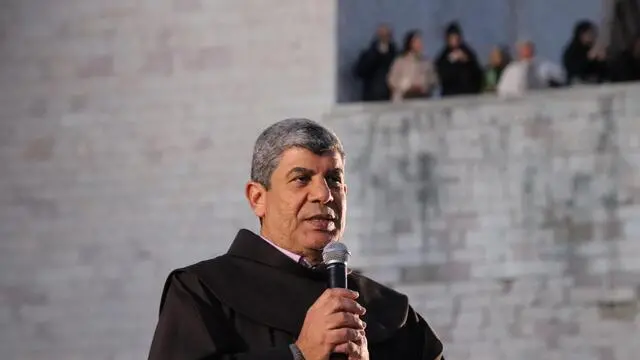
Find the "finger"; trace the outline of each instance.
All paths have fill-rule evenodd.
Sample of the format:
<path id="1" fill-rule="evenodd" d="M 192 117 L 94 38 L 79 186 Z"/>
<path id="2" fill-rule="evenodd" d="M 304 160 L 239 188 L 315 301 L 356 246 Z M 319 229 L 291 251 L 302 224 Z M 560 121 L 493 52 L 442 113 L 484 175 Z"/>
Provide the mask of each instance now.
<path id="1" fill-rule="evenodd" d="M 324 291 L 322 294 L 315 302 L 312 306 L 313 309 L 319 309 L 325 307 L 329 304 L 336 301 L 335 299 L 340 299 L 345 298 L 353 300 L 357 299 L 359 296 L 358 292 L 346 289 L 335 288 L 331 288 Z"/>
<path id="2" fill-rule="evenodd" d="M 346 342 L 348 343 L 343 343 L 338 345 L 334 347 L 333 351 L 334 353 L 349 354 L 349 345 L 354 343 L 350 342 Z"/>
<path id="3" fill-rule="evenodd" d="M 329 329 L 347 328 L 360 329 L 366 329 L 366 323 L 361 320 L 359 316 L 352 313 L 346 312 L 338 312 L 330 315 L 326 317 L 327 324 Z"/>
<path id="4" fill-rule="evenodd" d="M 336 297 L 349 298 L 354 300 L 358 298 L 359 297 L 359 293 L 358 292 L 347 289 L 339 288 L 330 288 L 332 289 L 327 289 L 323 294 L 323 296 L 330 297 Z"/>
<path id="5" fill-rule="evenodd" d="M 363 336 L 360 337 L 360 345 L 364 348 L 368 348 L 368 341 L 366 335 L 366 333 L 364 333 Z"/>
<path id="6" fill-rule="evenodd" d="M 361 358 L 362 352 L 361 347 L 353 342 L 348 342 L 346 343 L 340 344 L 335 347 L 333 352 L 338 353 L 340 353 L 348 355 L 349 359 L 353 359 L 353 358 L 357 359 Z"/>
<path id="7" fill-rule="evenodd" d="M 337 329 L 329 330 L 326 336 L 327 342 L 331 345 L 336 346 L 340 344 L 350 342 L 361 341 L 365 336 L 364 330 L 359 330 L 348 328 L 341 328 Z"/>
<path id="8" fill-rule="evenodd" d="M 328 303 L 326 308 L 327 312 L 327 315 L 332 313 L 339 312 L 347 312 L 359 315 L 363 315 L 366 313 L 366 309 L 359 304 L 354 300 L 346 298 L 340 297 L 332 298 Z"/>
<path id="9" fill-rule="evenodd" d="M 366 333 L 365 331 L 364 336 L 362 336 L 358 339 L 356 340 L 354 340 L 352 341 L 358 345 L 366 347 L 368 346 L 368 342 L 367 340 Z"/>

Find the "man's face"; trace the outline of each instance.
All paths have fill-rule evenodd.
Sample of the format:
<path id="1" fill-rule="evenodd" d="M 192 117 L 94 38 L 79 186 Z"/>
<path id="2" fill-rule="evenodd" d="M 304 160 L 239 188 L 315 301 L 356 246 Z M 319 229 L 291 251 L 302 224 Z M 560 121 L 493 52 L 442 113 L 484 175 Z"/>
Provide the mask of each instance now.
<path id="1" fill-rule="evenodd" d="M 261 199 L 258 206 L 253 206 L 255 214 L 262 219 L 262 235 L 294 251 L 318 260 L 325 245 L 341 238 L 345 227 L 346 195 L 347 190 L 344 180 L 344 161 L 338 152 L 331 151 L 319 156 L 304 148 L 291 148 L 283 152 L 277 167 L 271 177 L 269 191 L 262 188 Z"/>
<path id="2" fill-rule="evenodd" d="M 521 59 L 526 60 L 532 59 L 535 55 L 535 48 L 532 42 L 525 42 L 521 44 L 519 48 L 520 56 Z"/>

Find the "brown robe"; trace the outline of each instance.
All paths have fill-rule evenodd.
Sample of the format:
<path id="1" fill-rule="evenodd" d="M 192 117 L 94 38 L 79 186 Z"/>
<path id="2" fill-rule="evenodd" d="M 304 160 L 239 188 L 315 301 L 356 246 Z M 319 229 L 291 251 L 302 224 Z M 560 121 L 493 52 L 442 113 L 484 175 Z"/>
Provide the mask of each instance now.
<path id="1" fill-rule="evenodd" d="M 289 345 L 294 342 L 301 329 L 307 310 L 327 287 L 326 273 L 303 267 L 248 230 L 240 230 L 227 254 L 174 271 L 168 277 L 162 294 L 159 319 L 149 353 L 149 360 L 237 359 L 242 360 L 293 360 Z M 348 275 L 348 287 L 361 293 L 358 302 L 368 310 L 362 319 L 367 323 L 366 333 L 371 360 L 396 359 L 432 360 L 441 356 L 443 346 L 423 318 L 410 307 L 406 296 L 356 273 Z"/>

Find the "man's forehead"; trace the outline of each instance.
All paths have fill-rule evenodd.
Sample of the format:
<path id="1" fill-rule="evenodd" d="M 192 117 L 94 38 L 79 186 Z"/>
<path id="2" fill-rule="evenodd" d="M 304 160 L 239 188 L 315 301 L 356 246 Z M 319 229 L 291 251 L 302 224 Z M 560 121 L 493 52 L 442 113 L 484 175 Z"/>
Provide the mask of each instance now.
<path id="1" fill-rule="evenodd" d="M 291 148 L 284 151 L 280 160 L 279 167 L 286 167 L 287 171 L 295 167 L 308 168 L 312 169 L 321 166 L 326 170 L 333 169 L 337 169 L 343 172 L 344 166 L 344 157 L 336 150 L 328 150 L 321 153 L 317 154 L 307 149 L 301 148 Z"/>

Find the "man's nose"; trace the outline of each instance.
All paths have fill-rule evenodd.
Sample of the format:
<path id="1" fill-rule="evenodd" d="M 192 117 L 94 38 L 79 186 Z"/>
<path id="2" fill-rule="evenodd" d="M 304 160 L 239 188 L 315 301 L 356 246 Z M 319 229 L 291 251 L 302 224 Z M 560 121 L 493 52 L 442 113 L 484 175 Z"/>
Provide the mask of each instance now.
<path id="1" fill-rule="evenodd" d="M 333 200 L 333 196 L 330 188 L 326 180 L 327 179 L 318 179 L 320 180 L 313 181 L 310 193 L 310 200 L 313 202 L 318 202 L 324 204 L 331 202 Z"/>

